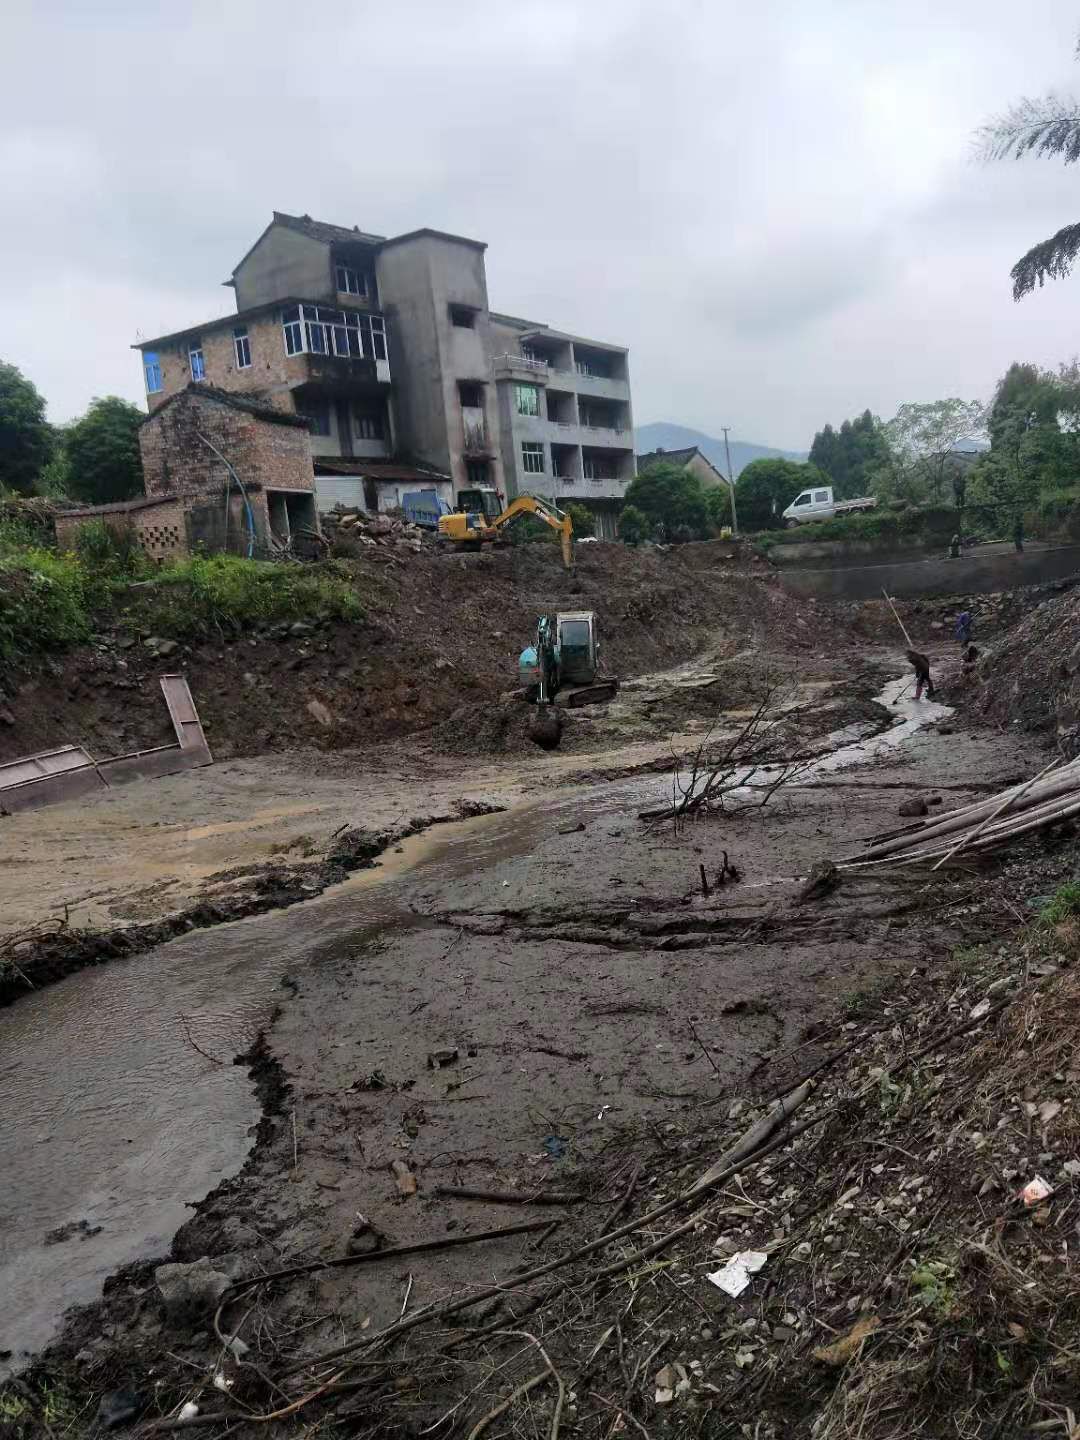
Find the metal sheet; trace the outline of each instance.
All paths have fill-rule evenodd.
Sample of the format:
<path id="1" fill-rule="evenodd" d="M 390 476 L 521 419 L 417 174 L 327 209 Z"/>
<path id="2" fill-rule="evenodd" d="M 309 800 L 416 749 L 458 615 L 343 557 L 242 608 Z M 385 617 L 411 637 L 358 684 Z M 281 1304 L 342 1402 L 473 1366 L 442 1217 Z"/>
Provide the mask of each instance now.
<path id="1" fill-rule="evenodd" d="M 0 762 L 0 790 L 46 776 L 74 770 L 93 764 L 91 756 L 82 746 L 66 745 L 51 750 L 5 762 Z"/>
<path id="2" fill-rule="evenodd" d="M 161 677 L 161 685 L 180 747 L 192 757 L 200 757 L 195 763 L 212 763 L 212 757 L 185 677 L 178 674 L 169 674 Z"/>

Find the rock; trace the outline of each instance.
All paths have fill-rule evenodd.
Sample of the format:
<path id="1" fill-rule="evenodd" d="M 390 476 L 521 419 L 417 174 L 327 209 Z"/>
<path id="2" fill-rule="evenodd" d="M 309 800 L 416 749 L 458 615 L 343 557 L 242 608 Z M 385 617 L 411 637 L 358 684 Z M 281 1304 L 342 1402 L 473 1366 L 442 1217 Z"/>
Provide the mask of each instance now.
<path id="1" fill-rule="evenodd" d="M 384 515 L 374 515 L 369 519 L 367 527 L 372 534 L 377 536 L 388 535 L 395 529 L 394 523 L 390 518 Z"/>
<path id="2" fill-rule="evenodd" d="M 399 1195 L 406 1198 L 416 1194 L 418 1188 L 416 1178 L 402 1160 L 394 1160 L 390 1166 Z"/>
<path id="3" fill-rule="evenodd" d="M 106 1430 L 116 1429 L 137 1419 L 146 1407 L 146 1397 L 140 1392 L 126 1388 L 110 1392 L 102 1396 L 97 1413 L 97 1421 Z"/>
<path id="4" fill-rule="evenodd" d="M 135 638 L 130 635 L 122 635 L 117 637 L 113 643 L 115 648 L 120 649 L 128 649 L 135 645 Z"/>
<path id="5" fill-rule="evenodd" d="M 7 708 L 0 707 L 0 723 L 9 726 L 14 726 L 16 722 L 14 714 Z"/>
<path id="6" fill-rule="evenodd" d="M 174 653 L 179 647 L 179 642 L 172 639 L 163 639 L 158 642 L 156 649 L 159 656 L 166 657 Z"/>
<path id="7" fill-rule="evenodd" d="M 295 636 L 311 635 L 314 631 L 314 627 L 306 622 L 300 621 L 295 621 L 289 627 L 289 634 Z"/>
<path id="8" fill-rule="evenodd" d="M 439 1069 L 458 1064 L 459 1052 L 458 1047 L 449 1047 L 429 1052 L 427 1058 L 427 1065 L 429 1069 Z"/>
<path id="9" fill-rule="evenodd" d="M 898 814 L 902 817 L 918 817 L 925 816 L 928 812 L 927 801 L 921 797 L 903 801 L 898 808 Z"/>
<path id="10" fill-rule="evenodd" d="M 795 1329 L 790 1326 L 784 1325 L 777 1325 L 773 1327 L 772 1334 L 773 1339 L 778 1341 L 785 1342 L 794 1339 L 796 1335 Z"/>
<path id="11" fill-rule="evenodd" d="M 313 699 L 307 703 L 305 708 L 315 721 L 326 729 L 334 725 L 334 717 L 325 704 L 317 699 Z"/>
<path id="12" fill-rule="evenodd" d="M 228 1276 L 214 1268 L 209 1258 L 205 1256 L 192 1263 L 168 1263 L 155 1268 L 154 1277 L 170 1319 L 179 1320 L 200 1317 L 216 1306 L 231 1283 Z"/>

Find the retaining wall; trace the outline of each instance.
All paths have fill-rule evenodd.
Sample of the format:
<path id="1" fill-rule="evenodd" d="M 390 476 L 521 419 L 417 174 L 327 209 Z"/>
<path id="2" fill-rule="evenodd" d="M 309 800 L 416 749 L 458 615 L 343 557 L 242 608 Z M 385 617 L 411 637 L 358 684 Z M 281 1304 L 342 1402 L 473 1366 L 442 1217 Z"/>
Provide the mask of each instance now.
<path id="1" fill-rule="evenodd" d="M 777 572 L 784 587 L 796 594 L 836 600 L 860 600 L 880 597 L 883 587 L 893 596 L 913 598 L 940 594 L 985 593 L 1059 580 L 1080 571 L 1080 544 L 1026 550 L 1020 554 L 1014 550 L 981 555 L 969 552 L 954 560 L 940 557 L 862 565 L 847 565 L 822 568 L 784 566 Z"/>

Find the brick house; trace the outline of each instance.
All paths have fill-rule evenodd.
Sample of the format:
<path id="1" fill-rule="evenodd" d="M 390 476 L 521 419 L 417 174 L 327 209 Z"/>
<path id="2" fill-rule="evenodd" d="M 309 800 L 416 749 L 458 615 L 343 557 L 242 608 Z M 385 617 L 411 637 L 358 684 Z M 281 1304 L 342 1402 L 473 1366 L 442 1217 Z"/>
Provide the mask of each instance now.
<path id="1" fill-rule="evenodd" d="M 309 428 L 305 419 L 243 394 L 219 390 L 205 383 L 191 383 L 160 402 L 142 424 L 139 436 L 147 501 L 173 500 L 183 512 L 185 548 L 228 549 L 245 553 L 266 553 L 293 542 L 303 548 L 304 532 L 318 530 Z"/>

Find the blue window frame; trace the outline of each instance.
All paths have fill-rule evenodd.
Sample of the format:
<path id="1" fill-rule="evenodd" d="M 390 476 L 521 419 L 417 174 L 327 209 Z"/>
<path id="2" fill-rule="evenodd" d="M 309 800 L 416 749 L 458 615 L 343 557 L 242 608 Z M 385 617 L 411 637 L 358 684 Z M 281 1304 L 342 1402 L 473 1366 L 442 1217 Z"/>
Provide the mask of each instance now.
<path id="1" fill-rule="evenodd" d="M 162 372 L 158 354 L 154 352 L 144 352 L 144 371 L 147 394 L 159 393 L 163 387 Z"/>

